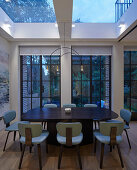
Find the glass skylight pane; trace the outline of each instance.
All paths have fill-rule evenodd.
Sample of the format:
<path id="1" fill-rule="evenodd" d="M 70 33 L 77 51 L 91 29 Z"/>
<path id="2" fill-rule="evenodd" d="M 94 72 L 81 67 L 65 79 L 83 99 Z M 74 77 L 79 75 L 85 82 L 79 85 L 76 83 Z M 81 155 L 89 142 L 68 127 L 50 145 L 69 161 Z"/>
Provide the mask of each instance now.
<path id="1" fill-rule="evenodd" d="M 18 23 L 52 23 L 56 22 L 56 18 L 54 10 L 53 1 L 54 0 L 10 0 L 10 2 L 6 2 L 5 0 L 0 0 L 0 6 L 10 18 L 11 18 L 13 22 Z"/>
<path id="2" fill-rule="evenodd" d="M 116 0 L 73 0 L 73 19 L 72 17 L 73 22 L 91 23 L 111 23 L 115 22 L 115 4 Z"/>

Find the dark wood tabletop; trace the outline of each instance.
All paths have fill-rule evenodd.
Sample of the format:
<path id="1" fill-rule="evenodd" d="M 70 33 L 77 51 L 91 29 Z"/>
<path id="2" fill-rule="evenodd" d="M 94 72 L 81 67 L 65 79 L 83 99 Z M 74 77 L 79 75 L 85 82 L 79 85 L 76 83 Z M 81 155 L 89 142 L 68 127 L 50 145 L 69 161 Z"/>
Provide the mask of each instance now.
<path id="1" fill-rule="evenodd" d="M 118 117 L 118 114 L 108 109 L 98 107 L 96 108 L 91 108 L 77 107 L 75 108 L 71 108 L 71 112 L 70 113 L 66 113 L 64 108 L 36 108 L 31 110 L 26 113 L 23 113 L 22 116 L 22 120 L 26 120 L 34 122 L 45 121 L 63 120 L 81 120 L 94 119 L 103 120 L 114 119 Z"/>

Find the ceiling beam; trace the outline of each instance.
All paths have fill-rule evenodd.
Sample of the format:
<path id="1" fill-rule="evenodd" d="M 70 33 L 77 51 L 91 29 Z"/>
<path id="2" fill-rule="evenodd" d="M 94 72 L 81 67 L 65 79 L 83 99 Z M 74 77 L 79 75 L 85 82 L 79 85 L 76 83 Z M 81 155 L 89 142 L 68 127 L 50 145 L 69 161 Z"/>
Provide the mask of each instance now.
<path id="1" fill-rule="evenodd" d="M 53 0 L 54 6 L 56 17 L 57 22 L 58 26 L 59 34 L 61 39 L 71 39 L 72 22 L 72 12 L 73 4 L 73 0 Z"/>

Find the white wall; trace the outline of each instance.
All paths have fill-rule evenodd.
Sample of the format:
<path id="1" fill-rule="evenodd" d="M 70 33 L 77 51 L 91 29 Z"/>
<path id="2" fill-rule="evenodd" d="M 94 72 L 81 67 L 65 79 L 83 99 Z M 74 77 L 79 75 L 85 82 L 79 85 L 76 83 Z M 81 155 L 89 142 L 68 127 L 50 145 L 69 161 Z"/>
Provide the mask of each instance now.
<path id="1" fill-rule="evenodd" d="M 120 108 L 121 110 L 124 106 L 124 55 L 123 51 L 124 49 L 122 44 L 118 43 L 117 43 L 113 45 L 113 54 L 111 63 L 112 73 L 111 85 L 112 89 L 111 93 L 112 97 L 112 110 L 117 113 L 119 114 L 120 112 Z"/>

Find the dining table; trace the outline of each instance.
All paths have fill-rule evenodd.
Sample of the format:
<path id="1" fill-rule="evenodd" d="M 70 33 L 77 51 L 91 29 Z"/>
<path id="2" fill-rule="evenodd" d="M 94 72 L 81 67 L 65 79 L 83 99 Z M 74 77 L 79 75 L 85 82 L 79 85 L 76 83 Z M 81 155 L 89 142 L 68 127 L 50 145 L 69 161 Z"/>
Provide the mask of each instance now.
<path id="1" fill-rule="evenodd" d="M 59 122 L 81 122 L 82 124 L 83 140 L 82 145 L 93 143 L 93 120 L 104 121 L 112 119 L 116 119 L 118 116 L 118 114 L 113 111 L 109 109 L 97 107 L 98 108 L 91 108 L 79 107 L 71 108 L 71 111 L 66 113 L 65 108 L 46 108 L 42 107 L 44 108 L 35 108 L 30 110 L 25 113 L 22 113 L 21 115 L 21 119 L 22 121 L 39 122 L 47 122 L 47 130 L 49 131 L 48 144 L 52 144 L 57 145 L 56 134 L 57 136 L 56 124 Z"/>

